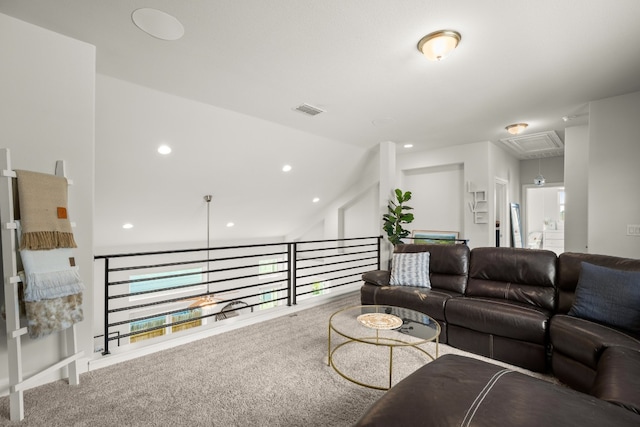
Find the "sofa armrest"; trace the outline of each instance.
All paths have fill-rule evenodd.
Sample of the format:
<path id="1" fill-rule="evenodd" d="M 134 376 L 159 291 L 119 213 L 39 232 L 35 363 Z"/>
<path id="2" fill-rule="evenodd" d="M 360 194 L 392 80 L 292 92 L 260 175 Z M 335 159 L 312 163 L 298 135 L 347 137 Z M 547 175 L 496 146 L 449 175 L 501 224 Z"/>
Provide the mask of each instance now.
<path id="1" fill-rule="evenodd" d="M 362 280 L 367 283 L 380 286 L 389 286 L 390 278 L 390 271 L 382 270 L 375 270 L 367 272 L 362 274 Z"/>
<path id="2" fill-rule="evenodd" d="M 623 407 L 640 415 L 640 351 L 624 347 L 608 347 L 603 353 L 599 361 L 597 373 L 591 392 L 592 395 L 598 398 Z"/>

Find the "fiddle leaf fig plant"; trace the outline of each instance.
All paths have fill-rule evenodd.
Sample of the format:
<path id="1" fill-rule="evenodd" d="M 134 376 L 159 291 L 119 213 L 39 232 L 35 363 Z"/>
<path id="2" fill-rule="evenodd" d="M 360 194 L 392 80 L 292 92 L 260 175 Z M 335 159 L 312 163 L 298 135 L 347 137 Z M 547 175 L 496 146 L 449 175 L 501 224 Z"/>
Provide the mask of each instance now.
<path id="1" fill-rule="evenodd" d="M 403 244 L 402 239 L 408 237 L 410 233 L 409 231 L 404 229 L 402 225 L 411 223 L 414 219 L 413 213 L 405 212 L 414 209 L 411 207 L 404 204 L 410 200 L 412 195 L 411 191 L 403 192 L 399 189 L 395 189 L 394 193 L 395 197 L 395 200 L 391 199 L 388 204 L 388 213 L 383 215 L 383 229 L 387 234 L 389 242 L 394 245 Z"/>

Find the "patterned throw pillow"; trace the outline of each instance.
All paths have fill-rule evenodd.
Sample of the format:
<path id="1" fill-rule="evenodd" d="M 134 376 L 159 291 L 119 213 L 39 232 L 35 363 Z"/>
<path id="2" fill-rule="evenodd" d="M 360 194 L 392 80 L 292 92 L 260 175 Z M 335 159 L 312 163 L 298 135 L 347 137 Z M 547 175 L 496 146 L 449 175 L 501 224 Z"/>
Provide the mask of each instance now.
<path id="1" fill-rule="evenodd" d="M 575 301 L 568 314 L 572 316 L 594 321 L 640 334 L 640 271 L 623 271 L 582 262 L 580 275 L 575 293 Z"/>
<path id="2" fill-rule="evenodd" d="M 390 281 L 390 285 L 412 286 L 430 288 L 431 286 L 429 278 L 429 266 L 430 252 L 418 252 L 416 253 L 394 253 L 393 256 Z"/>

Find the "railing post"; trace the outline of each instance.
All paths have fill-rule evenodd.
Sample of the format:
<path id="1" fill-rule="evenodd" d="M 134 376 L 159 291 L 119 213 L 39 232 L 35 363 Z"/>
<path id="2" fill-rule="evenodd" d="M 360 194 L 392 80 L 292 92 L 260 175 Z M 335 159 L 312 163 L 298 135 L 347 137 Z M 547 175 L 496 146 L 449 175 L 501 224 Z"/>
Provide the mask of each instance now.
<path id="1" fill-rule="evenodd" d="M 378 266 L 377 269 L 380 270 L 382 269 L 381 262 L 381 243 L 383 238 L 382 236 L 378 236 L 377 241 L 377 262 Z"/>
<path id="2" fill-rule="evenodd" d="M 297 245 L 295 242 L 289 244 L 289 263 L 290 269 L 289 276 L 290 280 L 289 285 L 289 305 L 297 305 L 297 268 L 296 264 L 297 254 Z"/>
<path id="3" fill-rule="evenodd" d="M 108 287 L 109 273 L 109 258 L 105 257 L 104 260 L 104 324 L 104 350 L 102 355 L 110 354 L 109 349 L 109 335 L 108 331 L 109 323 L 109 298 L 108 300 L 109 292 Z"/>

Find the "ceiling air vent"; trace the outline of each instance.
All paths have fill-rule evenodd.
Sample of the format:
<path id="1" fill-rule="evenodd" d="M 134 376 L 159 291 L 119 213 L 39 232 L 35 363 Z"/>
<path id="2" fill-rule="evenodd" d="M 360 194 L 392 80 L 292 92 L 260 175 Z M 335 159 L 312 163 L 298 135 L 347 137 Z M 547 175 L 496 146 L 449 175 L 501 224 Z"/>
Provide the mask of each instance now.
<path id="1" fill-rule="evenodd" d="M 315 116 L 319 114 L 324 112 L 325 111 L 315 107 L 308 104 L 302 104 L 294 108 L 294 110 L 300 112 L 309 116 Z"/>
<path id="2" fill-rule="evenodd" d="M 530 159 L 535 158 L 561 156 L 564 152 L 564 145 L 555 131 L 547 131 L 538 133 L 522 135 L 517 135 L 500 140 L 504 147 L 520 159 Z"/>

